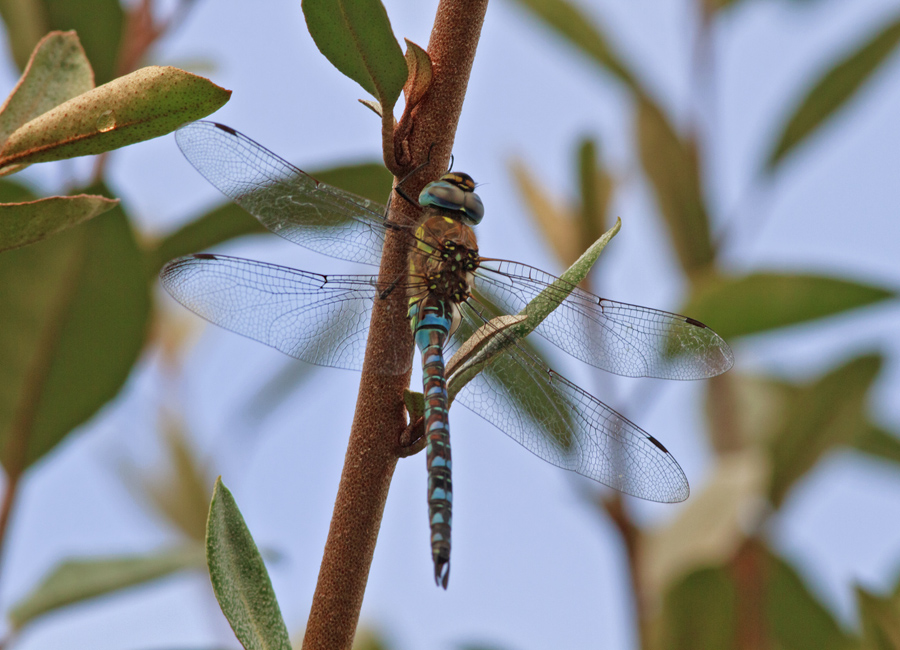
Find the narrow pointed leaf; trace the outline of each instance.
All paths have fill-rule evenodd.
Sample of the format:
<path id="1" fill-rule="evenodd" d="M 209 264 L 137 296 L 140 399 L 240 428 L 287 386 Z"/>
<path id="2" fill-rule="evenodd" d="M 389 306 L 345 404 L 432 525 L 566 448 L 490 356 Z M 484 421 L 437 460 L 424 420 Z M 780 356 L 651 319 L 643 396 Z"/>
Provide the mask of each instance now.
<path id="1" fill-rule="evenodd" d="M 118 393 L 143 345 L 149 316 L 150 297 L 139 251 L 127 219 L 120 206 L 106 214 L 36 244 L 0 254 L 0 359 L 0 454 L 0 459 L 9 475 L 21 473 Z"/>
<path id="2" fill-rule="evenodd" d="M 621 227 L 621 219 L 617 219 L 613 227 L 606 232 L 598 239 L 560 276 L 559 281 L 555 282 L 540 293 L 520 312 L 528 316 L 527 322 L 516 327 L 518 335 L 524 336 L 532 331 L 554 310 L 568 297 L 571 292 L 587 275 L 607 245 L 619 231 Z"/>
<path id="3" fill-rule="evenodd" d="M 855 442 L 855 448 L 861 451 L 896 463 L 900 463 L 900 437 L 895 434 L 880 427 L 870 422 L 866 430 Z"/>
<path id="4" fill-rule="evenodd" d="M 373 112 L 379 117 L 383 117 L 383 111 L 381 105 L 377 100 L 359 99 L 359 103 L 368 108 Z"/>
<path id="5" fill-rule="evenodd" d="M 621 220 L 617 220 L 616 225 L 595 242 L 557 281 L 542 291 L 516 316 L 504 316 L 495 324 L 483 329 L 484 336 L 478 340 L 474 350 L 465 345 L 448 363 L 448 374 L 452 373 L 448 382 L 448 394 L 455 395 L 480 371 L 491 364 L 507 349 L 530 334 L 571 292 L 586 276 L 602 251 L 621 228 Z M 490 304 L 490 298 L 486 296 L 485 303 Z M 524 321 L 517 316 L 525 316 Z"/>
<path id="6" fill-rule="evenodd" d="M 856 592 L 863 632 L 867 650 L 894 650 L 900 646 L 900 602 L 897 598 L 885 597 L 880 597 L 870 593 L 861 587 L 857 587 Z"/>
<path id="7" fill-rule="evenodd" d="M 301 4 L 308 28 L 318 48 L 338 70 L 358 83 L 379 101 L 385 112 L 391 111 L 406 81 L 408 73 L 406 62 L 401 49 L 392 32 L 387 13 L 379 0 L 303 0 Z"/>
<path id="8" fill-rule="evenodd" d="M 207 558 L 212 586 L 221 608 L 239 641 L 246 650 L 291 650 L 290 640 L 262 557 L 231 494 L 219 478 L 216 482 L 210 507 L 207 528 Z"/>
<path id="9" fill-rule="evenodd" d="M 0 151 L 0 166 L 50 161 L 101 153 L 163 135 L 172 131 L 186 122 L 194 121 L 215 111 L 229 99 L 230 93 L 207 80 L 175 68 L 151 66 L 117 79 L 74 98 L 30 121 L 13 133 Z"/>
<path id="10" fill-rule="evenodd" d="M 560 201 L 551 197 L 537 176 L 530 171 L 523 161 L 513 160 L 509 166 L 517 186 L 519 196 L 526 206 L 532 218 L 540 228 L 544 240 L 548 242 L 556 257 L 568 266 L 576 260 L 584 247 L 580 245 L 575 219 L 567 211 Z"/>
<path id="11" fill-rule="evenodd" d="M 64 196 L 52 197 L 24 203 L 0 204 L 0 252 L 16 248 L 37 242 L 61 231 L 86 221 L 115 207 L 120 201 L 100 196 L 83 194 L 75 196 Z"/>
<path id="12" fill-rule="evenodd" d="M 161 432 L 166 454 L 163 468 L 142 479 L 142 491 L 159 513 L 178 530 L 188 538 L 202 543 L 205 539 L 211 479 L 189 441 L 189 436 L 181 422 L 170 416 L 162 417 Z"/>
<path id="13" fill-rule="evenodd" d="M 710 282 L 695 292 L 683 312 L 713 327 L 725 339 L 761 333 L 830 316 L 893 298 L 895 294 L 886 289 L 835 278 L 807 275 L 785 275 L 769 273 L 758 273 L 736 278 L 724 278 Z"/>
<path id="14" fill-rule="evenodd" d="M 60 104 L 94 88 L 93 71 L 75 32 L 50 32 L 38 43 L 18 83 L 0 110 L 0 143 L 5 142 L 9 135 L 24 124 Z"/>
<path id="15" fill-rule="evenodd" d="M 530 11 L 573 46 L 580 50 L 603 68 L 631 87 L 637 89 L 638 85 L 635 77 L 609 45 L 605 36 L 576 5 L 566 0 L 515 0 L 518 4 Z"/>
<path id="16" fill-rule="evenodd" d="M 425 408 L 424 405 L 424 395 L 419 392 L 411 391 L 405 388 L 403 396 L 404 403 L 405 405 L 411 421 L 423 416 Z"/>
<path id="17" fill-rule="evenodd" d="M 492 319 L 467 338 L 465 342 L 446 365 L 446 373 L 449 378 L 448 385 L 449 404 L 458 392 L 473 377 L 483 370 L 490 362 L 492 358 L 496 356 L 510 345 L 510 337 L 503 333 L 513 326 L 519 325 L 527 319 L 524 315 L 513 316 L 505 315 Z"/>
<path id="18" fill-rule="evenodd" d="M 606 214 L 613 194 L 613 179 L 603 165 L 599 157 L 597 142 L 592 139 L 584 139 L 579 146 L 577 158 L 578 162 L 578 171 L 581 193 L 581 231 L 584 241 L 589 242 L 596 240 L 607 228 Z"/>
<path id="19" fill-rule="evenodd" d="M 404 90 L 407 105 L 406 112 L 419 103 L 431 86 L 433 75 L 431 58 L 425 50 L 409 39 L 405 39 L 407 50 L 405 56 L 408 69 L 408 78 Z"/>
<path id="20" fill-rule="evenodd" d="M 148 582 L 185 569 L 202 569 L 204 565 L 204 555 L 202 546 L 190 546 L 140 555 L 69 559 L 64 561 L 54 568 L 35 589 L 12 607 L 8 617 L 15 628 L 20 628 L 32 620 L 62 607 L 119 590 Z"/>
<path id="21" fill-rule="evenodd" d="M 659 107 L 643 96 L 639 96 L 636 122 L 638 151 L 642 166 L 654 190 L 660 211 L 668 228 L 671 240 L 682 267 L 686 272 L 691 273 L 707 267 L 715 257 L 709 229 L 709 219 L 702 191 L 701 177 L 695 147 L 681 139 Z"/>
<path id="22" fill-rule="evenodd" d="M 857 358 L 830 372 L 801 391 L 789 406 L 782 425 L 772 437 L 769 450 L 772 464 L 772 479 L 770 497 L 774 504 L 780 505 L 790 488 L 829 451 L 840 445 L 851 445 L 868 433 L 867 401 L 869 391 L 884 362 L 880 355 L 870 355 Z"/>
<path id="23" fill-rule="evenodd" d="M 896 49 L 900 41 L 900 15 L 853 52 L 839 61 L 815 83 L 799 103 L 785 125 L 767 161 L 767 170 L 772 171 L 784 157 L 813 134 L 833 115 L 844 107 Z"/>

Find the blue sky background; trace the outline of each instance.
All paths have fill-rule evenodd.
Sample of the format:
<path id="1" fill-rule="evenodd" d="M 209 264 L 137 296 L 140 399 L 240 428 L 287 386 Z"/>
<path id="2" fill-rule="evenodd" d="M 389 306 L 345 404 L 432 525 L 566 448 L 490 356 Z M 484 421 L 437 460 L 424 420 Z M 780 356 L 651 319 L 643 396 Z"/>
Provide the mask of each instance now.
<path id="1" fill-rule="evenodd" d="M 766 270 L 822 273 L 900 289 L 900 184 L 900 56 L 890 60 L 854 102 L 787 162 L 776 182 L 757 194 L 749 191 L 784 117 L 812 78 L 900 10 L 897 0 L 747 0 L 721 20 L 715 32 L 716 98 L 712 106 L 692 98 L 691 59 L 696 22 L 692 3 L 684 0 L 581 0 L 580 5 L 598 22 L 680 127 L 702 116 L 709 200 L 719 228 L 734 219 L 737 225 L 723 261 L 733 271 Z M 165 373 L 158 351 L 149 350 L 120 397 L 34 469 L 25 482 L 7 545 L 0 603 L 6 609 L 57 562 L 68 555 L 144 552 L 180 539 L 124 486 L 118 469 L 125 461 L 153 471 L 161 461 L 157 423 L 161 403 L 179 410 L 199 452 L 233 492 L 258 543 L 283 555 L 270 571 L 289 630 L 300 635 L 310 606 L 353 412 L 358 373 L 316 368 L 292 396 L 259 421 L 248 411 L 263 385 L 293 361 L 259 344 L 207 326 L 161 293 L 171 317 L 198 330 L 181 377 Z M 624 553 L 613 528 L 580 500 L 584 480 L 544 463 L 469 412 L 459 407 L 452 412 L 455 500 L 453 566 L 449 592 L 433 587 L 426 512 L 424 456 L 400 461 L 391 490 L 362 612 L 362 623 L 378 627 L 399 650 L 447 648 L 473 640 L 521 650 L 560 648 L 633 649 L 635 640 Z M 478 179 L 488 214 L 478 231 L 482 253 L 529 263 L 555 273 L 561 270 L 518 198 L 507 164 L 518 155 L 561 197 L 575 195 L 573 155 L 578 138 L 594 134 L 621 185 L 612 210 L 624 223 L 594 278 L 596 290 L 615 300 L 677 310 L 685 288 L 633 151 L 630 97 L 508 1 L 490 5 L 455 146 L 456 166 Z M 214 116 L 306 169 L 379 157 L 379 122 L 355 100 L 365 94 L 321 57 L 305 29 L 298 1 L 249 2 L 199 2 L 182 29 L 160 43 L 152 62 L 191 69 L 234 91 L 231 101 Z M 895 467 L 850 453 L 835 453 L 796 488 L 769 534 L 819 595 L 849 627 L 855 624 L 853 584 L 881 590 L 894 583 L 900 554 L 900 474 Z M 121 649 L 239 647 L 212 598 L 205 575 L 188 574 L 60 612 L 26 630 L 15 648 Z M 876 387 L 873 409 L 884 426 L 900 431 L 899 309 L 894 303 L 736 345 L 737 370 L 773 373 L 796 379 L 814 376 L 863 351 L 880 349 L 890 357 Z M 114 153 L 109 180 L 146 236 L 165 233 L 222 201 L 181 156 L 171 135 Z M 658 396 L 644 409 L 632 395 L 656 380 L 612 380 L 559 354 L 553 365 L 660 439 L 678 459 L 698 495 L 712 468 L 704 437 L 700 385 L 657 381 Z M 322 272 L 338 272 L 348 265 L 307 251 L 271 235 L 215 247 L 217 251 Z M 436 2 L 385 1 L 396 34 L 426 46 Z M 50 192 L 71 175 L 84 177 L 89 167 L 81 161 L 31 168 L 29 177 Z M 628 500 L 639 519 L 655 526 L 677 516 L 679 507 Z M 2 87 L 11 89 L 18 75 L 7 58 L 0 68 Z"/>

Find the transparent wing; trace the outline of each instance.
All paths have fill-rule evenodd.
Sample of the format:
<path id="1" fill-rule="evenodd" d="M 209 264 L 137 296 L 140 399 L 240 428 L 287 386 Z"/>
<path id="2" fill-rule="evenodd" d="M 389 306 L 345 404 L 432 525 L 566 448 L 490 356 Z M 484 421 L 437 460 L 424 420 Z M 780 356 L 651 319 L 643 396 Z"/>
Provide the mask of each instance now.
<path id="1" fill-rule="evenodd" d="M 165 289 L 183 305 L 205 319 L 224 328 L 263 343 L 308 363 L 355 370 L 361 370 L 373 302 L 377 294 L 376 277 L 366 275 L 342 275 L 326 276 L 275 265 L 219 255 L 200 254 L 174 260 L 163 269 L 160 276 Z M 395 349 L 395 358 L 384 365 L 385 374 L 402 373 L 411 366 L 411 350 Z"/>
<path id="2" fill-rule="evenodd" d="M 247 137 L 229 127 L 214 122 L 198 121 L 186 125 L 176 130 L 176 141 L 188 161 L 212 184 L 228 197 L 253 215 L 269 230 L 299 245 L 336 258 L 377 265 L 380 260 L 385 233 L 383 206 L 320 182 Z"/>
<path id="3" fill-rule="evenodd" d="M 712 330 L 700 322 L 681 315 L 600 298 L 576 287 L 535 331 L 562 350 L 587 363 L 613 373 L 631 377 L 651 377 L 669 379 L 700 379 L 719 375 L 732 367 L 734 361 L 732 352 L 727 343 Z M 505 261 L 485 261 L 476 274 L 474 285 L 505 313 L 516 314 L 543 291 L 561 297 L 570 286 L 558 278 L 538 269 L 520 263 Z"/>
<path id="4" fill-rule="evenodd" d="M 457 400 L 539 457 L 559 467 L 570 470 L 630 495 L 657 502 L 681 502 L 689 496 L 689 486 L 682 469 L 661 443 L 624 417 L 549 368 L 517 344 L 511 346 L 458 392 Z M 463 309 L 471 331 L 483 322 L 470 311 Z"/>

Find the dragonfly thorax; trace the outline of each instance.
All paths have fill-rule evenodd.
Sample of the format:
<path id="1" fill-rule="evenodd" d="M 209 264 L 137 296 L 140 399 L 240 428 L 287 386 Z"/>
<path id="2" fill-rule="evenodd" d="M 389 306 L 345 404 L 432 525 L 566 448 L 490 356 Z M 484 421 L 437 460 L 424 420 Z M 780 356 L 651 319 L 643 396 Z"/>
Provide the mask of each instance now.
<path id="1" fill-rule="evenodd" d="M 471 228 L 458 220 L 443 216 L 432 216 L 419 226 L 415 233 L 416 244 L 410 255 L 411 298 L 417 298 L 426 292 L 456 303 L 462 302 L 468 298 L 472 275 L 478 267 L 479 257 L 476 238 Z"/>
<path id="2" fill-rule="evenodd" d="M 459 303 L 467 299 L 469 295 L 469 287 L 472 280 L 472 274 L 478 266 L 478 252 L 459 245 L 455 242 L 450 241 L 444 243 L 438 254 L 437 265 L 426 264 L 435 269 L 425 277 L 428 291 L 438 297 Z"/>

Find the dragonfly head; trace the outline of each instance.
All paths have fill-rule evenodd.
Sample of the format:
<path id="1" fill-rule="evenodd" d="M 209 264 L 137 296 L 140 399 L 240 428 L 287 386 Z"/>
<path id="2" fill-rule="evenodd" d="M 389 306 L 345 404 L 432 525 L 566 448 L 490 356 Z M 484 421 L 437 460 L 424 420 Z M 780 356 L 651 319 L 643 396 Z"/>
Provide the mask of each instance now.
<path id="1" fill-rule="evenodd" d="M 426 184 L 419 196 L 419 204 L 424 207 L 429 205 L 458 212 L 461 220 L 471 225 L 476 225 L 481 222 L 484 214 L 484 207 L 480 198 L 475 192 L 475 182 L 469 175 L 461 172 L 452 172 L 444 175 L 437 181 Z"/>

